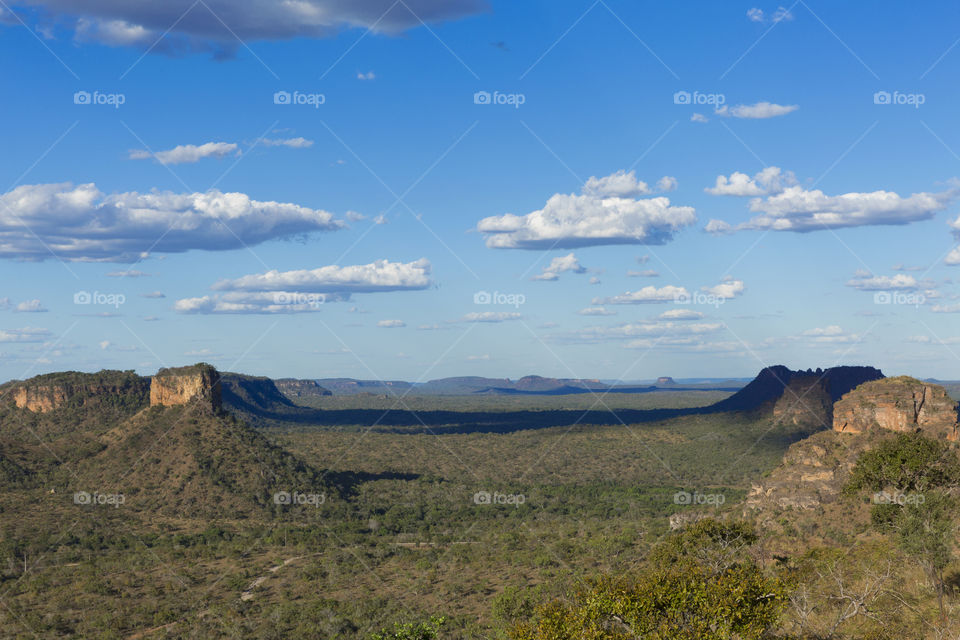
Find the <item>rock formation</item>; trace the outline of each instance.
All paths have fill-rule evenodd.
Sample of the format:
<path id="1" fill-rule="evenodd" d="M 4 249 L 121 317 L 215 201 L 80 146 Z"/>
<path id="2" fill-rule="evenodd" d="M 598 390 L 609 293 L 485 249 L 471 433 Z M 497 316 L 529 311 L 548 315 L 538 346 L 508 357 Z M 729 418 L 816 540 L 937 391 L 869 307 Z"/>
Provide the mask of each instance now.
<path id="1" fill-rule="evenodd" d="M 175 406 L 188 404 L 196 399 L 200 402 L 207 404 L 215 411 L 221 410 L 221 382 L 220 375 L 215 368 L 208 364 L 202 363 L 186 367 L 161 369 L 152 378 L 150 388 L 150 406 Z"/>
<path id="2" fill-rule="evenodd" d="M 149 388 L 149 382 L 130 371 L 111 371 L 105 370 L 91 374 L 71 372 L 41 375 L 26 381 L 11 383 L 10 396 L 17 407 L 35 412 L 45 413 L 70 405 L 84 406 L 89 404 L 116 401 L 122 403 L 126 397 L 133 405 L 144 400 Z"/>
<path id="3" fill-rule="evenodd" d="M 274 380 L 274 384 L 279 391 L 289 398 L 296 398 L 316 396 L 327 396 L 332 395 L 331 391 L 323 387 L 316 380 L 304 380 L 289 378 Z"/>
<path id="4" fill-rule="evenodd" d="M 941 386 L 902 376 L 864 384 L 847 394 L 835 405 L 833 427 L 835 431 L 843 433 L 861 433 L 876 429 L 881 429 L 900 432 L 910 432 L 919 429 L 931 437 L 958 440 L 958 405 Z"/>

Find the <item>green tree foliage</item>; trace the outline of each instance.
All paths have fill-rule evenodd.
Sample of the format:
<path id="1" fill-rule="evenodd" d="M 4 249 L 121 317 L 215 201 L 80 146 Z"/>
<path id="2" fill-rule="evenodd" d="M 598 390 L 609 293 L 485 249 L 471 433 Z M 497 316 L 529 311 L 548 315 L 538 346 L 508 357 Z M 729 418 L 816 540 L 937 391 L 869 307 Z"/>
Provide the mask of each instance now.
<path id="1" fill-rule="evenodd" d="M 605 576 L 590 580 L 571 598 L 554 600 L 540 605 L 531 620 L 516 625 L 509 634 L 515 640 L 624 640 L 642 637 L 654 640 L 748 640 L 766 637 L 777 625 L 790 591 L 784 581 L 767 575 L 745 553 L 756 536 L 746 525 L 705 520 L 670 538 L 661 549 L 651 556 L 649 564 L 635 575 L 611 577 Z"/>
<path id="2" fill-rule="evenodd" d="M 383 629 L 379 633 L 375 633 L 370 636 L 369 640 L 435 640 L 438 636 L 439 630 L 446 620 L 442 617 L 432 617 L 429 621 L 403 624 L 399 623 L 395 623 L 393 629 Z"/>
<path id="3" fill-rule="evenodd" d="M 861 455 L 847 485 L 847 492 L 853 494 L 866 489 L 876 491 L 891 488 L 901 492 L 922 491 L 932 488 L 954 485 L 960 482 L 960 464 L 954 451 L 945 443 L 928 438 L 919 433 L 907 433 L 885 440 L 876 447 Z"/>

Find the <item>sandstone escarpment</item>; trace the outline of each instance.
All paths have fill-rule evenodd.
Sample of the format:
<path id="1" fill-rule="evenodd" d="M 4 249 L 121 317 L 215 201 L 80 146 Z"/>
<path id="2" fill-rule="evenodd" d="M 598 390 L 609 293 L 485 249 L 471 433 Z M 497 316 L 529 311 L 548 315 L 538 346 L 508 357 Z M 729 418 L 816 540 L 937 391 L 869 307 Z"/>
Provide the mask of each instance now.
<path id="1" fill-rule="evenodd" d="M 185 405 L 195 401 L 206 405 L 215 411 L 219 411 L 221 407 L 221 376 L 213 366 L 203 363 L 192 366 L 162 369 L 151 379 L 150 392 L 150 406 L 174 406 Z"/>
<path id="2" fill-rule="evenodd" d="M 313 380 L 304 380 L 288 378 L 282 379 L 274 380 L 274 384 L 279 391 L 289 398 L 296 398 L 316 396 L 327 396 L 332 395 L 331 391 L 323 387 L 317 382 Z"/>
<path id="3" fill-rule="evenodd" d="M 149 389 L 149 381 L 129 371 L 106 371 L 90 374 L 74 372 L 41 375 L 26 381 L 14 383 L 10 391 L 10 396 L 17 407 L 40 413 L 50 412 L 67 406 L 84 406 L 101 403 L 126 404 L 133 406 L 144 403 Z"/>
<path id="4" fill-rule="evenodd" d="M 911 432 L 919 429 L 930 437 L 957 440 L 958 436 L 958 406 L 943 387 L 904 376 L 866 383 L 846 395 L 835 405 L 833 427 L 834 431 L 845 433 L 862 433 L 877 429 L 899 432 Z"/>

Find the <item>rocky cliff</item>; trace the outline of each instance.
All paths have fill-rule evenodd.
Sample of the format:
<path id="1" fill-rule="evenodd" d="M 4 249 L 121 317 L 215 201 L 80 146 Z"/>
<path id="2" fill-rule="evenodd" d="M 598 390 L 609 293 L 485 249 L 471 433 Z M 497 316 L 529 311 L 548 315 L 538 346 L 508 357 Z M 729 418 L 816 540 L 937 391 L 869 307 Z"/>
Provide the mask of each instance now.
<path id="1" fill-rule="evenodd" d="M 813 509 L 836 502 L 842 487 L 861 452 L 876 445 L 877 437 L 887 432 L 910 432 L 919 430 L 931 438 L 957 440 L 958 407 L 943 387 L 907 377 L 898 377 L 866 382 L 847 393 L 833 405 L 833 428 L 813 435 L 792 445 L 785 454 L 782 464 L 761 482 L 754 485 L 746 501 L 746 506 L 752 510 Z"/>
<path id="2" fill-rule="evenodd" d="M 150 406 L 174 406 L 183 405 L 196 401 L 209 407 L 215 411 L 220 411 L 222 403 L 222 393 L 221 376 L 213 366 L 203 363 L 186 367 L 161 369 L 152 378 L 150 388 Z"/>
<path id="3" fill-rule="evenodd" d="M 909 432 L 919 429 L 933 437 L 954 440 L 958 439 L 958 406 L 943 387 L 903 376 L 863 384 L 843 397 L 834 407 L 833 430 L 842 433 L 862 433 L 877 429 L 901 432 Z"/>
<path id="4" fill-rule="evenodd" d="M 279 379 L 273 381 L 277 389 L 282 393 L 289 398 L 297 398 L 315 396 L 327 396 L 332 395 L 331 391 L 323 387 L 316 380 L 304 380 L 289 378 Z"/>
<path id="5" fill-rule="evenodd" d="M 149 380 L 136 375 L 131 371 L 113 371 L 106 370 L 96 373 L 65 372 L 38 376 L 26 381 L 11 383 L 9 396 L 17 407 L 35 412 L 44 413 L 69 406 L 84 406 L 92 404 L 104 403 L 137 405 L 145 403 L 149 388 Z"/>

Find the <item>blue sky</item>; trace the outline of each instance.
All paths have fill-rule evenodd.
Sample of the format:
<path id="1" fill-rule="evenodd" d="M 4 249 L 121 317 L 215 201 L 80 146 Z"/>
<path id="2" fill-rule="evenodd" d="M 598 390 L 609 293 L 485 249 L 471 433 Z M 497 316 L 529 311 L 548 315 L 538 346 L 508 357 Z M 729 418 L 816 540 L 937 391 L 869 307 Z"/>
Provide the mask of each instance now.
<path id="1" fill-rule="evenodd" d="M 275 376 L 427 379 L 452 375 L 618 378 L 749 376 L 767 364 L 811 367 L 858 363 L 922 377 L 960 378 L 959 267 L 960 135 L 955 116 L 960 6 L 949 2 L 926 2 L 921 12 L 905 3 L 663 3 L 311 0 L 295 5 L 266 1 L 149 2 L 5 1 L 0 10 L 4 123 L 0 183 L 0 379 L 68 369 L 133 368 L 144 373 L 203 359 L 225 369 Z"/>

